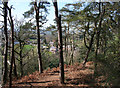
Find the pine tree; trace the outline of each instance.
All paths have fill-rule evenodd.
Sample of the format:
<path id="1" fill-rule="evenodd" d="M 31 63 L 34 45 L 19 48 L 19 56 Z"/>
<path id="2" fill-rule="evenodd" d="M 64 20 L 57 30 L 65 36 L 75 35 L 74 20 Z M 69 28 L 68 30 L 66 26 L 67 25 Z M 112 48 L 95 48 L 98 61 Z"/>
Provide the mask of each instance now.
<path id="1" fill-rule="evenodd" d="M 61 20 L 61 16 L 62 15 L 58 16 L 58 11 L 57 0 L 54 0 L 53 3 L 55 10 L 55 15 L 56 19 L 55 17 L 56 20 L 58 32 L 58 43 L 59 53 L 60 59 L 59 57 L 59 61 L 60 75 L 60 81 L 63 85 L 64 83 L 64 66 L 63 53 L 63 48 L 62 37 L 62 33 Z"/>

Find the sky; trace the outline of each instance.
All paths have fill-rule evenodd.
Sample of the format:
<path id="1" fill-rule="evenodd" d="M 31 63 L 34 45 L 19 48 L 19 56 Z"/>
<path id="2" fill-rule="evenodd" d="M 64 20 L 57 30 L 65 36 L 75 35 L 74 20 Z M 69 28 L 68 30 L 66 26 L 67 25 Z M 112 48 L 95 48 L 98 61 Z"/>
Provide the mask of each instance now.
<path id="1" fill-rule="evenodd" d="M 9 0 L 9 4 L 8 2 L 9 6 L 12 5 L 14 6 L 12 7 L 16 8 L 12 10 L 12 13 L 13 17 L 17 18 L 16 17 L 18 18 L 16 19 L 23 19 L 23 13 L 29 10 L 30 8 L 29 3 L 31 3 L 29 2 L 34 0 L 32 0 Z M 50 24 L 54 24 L 53 20 L 55 17 L 54 11 L 54 7 L 52 6 L 48 9 L 50 9 L 49 12 L 49 13 L 48 17 L 47 17 L 49 21 L 45 24 L 45 26 L 49 26 Z M 76 2 L 81 1 L 81 0 L 57 0 L 58 2 L 58 8 L 61 9 L 64 5 L 68 3 L 72 3 Z M 52 3 L 52 0 L 47 0 L 51 3 Z M 0 17 L 0 21 L 2 18 L 3 17 Z M 82 1 L 86 1 L 84 0 L 82 0 Z M 89 0 L 86 0 L 87 1 Z"/>
<path id="2" fill-rule="evenodd" d="M 15 9 L 13 9 L 13 13 L 12 13 L 14 17 L 17 17 L 17 19 L 23 19 L 23 13 L 29 10 L 30 9 L 29 2 L 30 4 L 30 0 L 10 0 L 8 5 L 11 6 L 12 4 Z M 48 18 L 48 21 L 45 25 L 46 27 L 50 25 L 50 24 L 54 24 L 54 21 L 53 21 L 55 17 L 53 4 L 50 8 L 49 6 L 49 14 L 47 18 Z M 64 0 L 58 0 L 58 8 L 61 9 L 65 4 L 69 3 L 73 3 L 75 1 L 73 0 L 68 0 L 70 1 L 66 0 L 62 1 Z M 52 3 L 52 0 L 47 0 L 51 3 Z"/>

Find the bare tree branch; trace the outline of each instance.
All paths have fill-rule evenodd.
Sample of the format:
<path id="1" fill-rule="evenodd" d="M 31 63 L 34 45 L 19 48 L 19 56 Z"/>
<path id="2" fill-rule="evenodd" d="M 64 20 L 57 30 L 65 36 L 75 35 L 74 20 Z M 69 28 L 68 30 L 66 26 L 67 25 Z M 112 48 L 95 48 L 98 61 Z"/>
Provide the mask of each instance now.
<path id="1" fill-rule="evenodd" d="M 0 16 L 3 16 L 4 18 L 4 15 L 0 13 Z"/>
<path id="2" fill-rule="evenodd" d="M 19 55 L 21 54 L 16 51 L 13 51 L 17 54 Z"/>
<path id="3" fill-rule="evenodd" d="M 22 56 L 22 58 L 26 57 L 31 50 L 30 49 L 27 53 Z"/>

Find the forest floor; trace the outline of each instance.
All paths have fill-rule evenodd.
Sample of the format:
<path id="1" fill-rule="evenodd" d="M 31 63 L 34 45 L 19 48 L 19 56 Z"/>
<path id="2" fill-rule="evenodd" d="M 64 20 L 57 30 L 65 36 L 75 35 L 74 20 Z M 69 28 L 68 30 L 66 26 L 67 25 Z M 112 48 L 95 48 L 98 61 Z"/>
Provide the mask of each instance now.
<path id="1" fill-rule="evenodd" d="M 94 76 L 94 63 L 92 62 L 87 62 L 85 67 L 83 69 L 82 64 L 77 64 L 77 63 L 72 66 L 73 65 L 67 66 L 68 65 L 63 66 L 65 67 L 65 84 L 60 84 L 59 77 L 59 67 L 45 70 L 41 75 L 38 71 L 37 71 L 32 74 L 30 74 L 27 76 L 25 76 L 20 79 L 14 80 L 13 83 L 12 88 L 82 88 L 80 87 L 89 88 L 95 88 L 93 87 L 102 88 L 100 87 L 106 83 L 104 83 L 105 81 L 105 77 L 103 76 L 98 76 L 96 79 Z M 6 88 L 9 86 L 7 85 L 2 88 Z"/>

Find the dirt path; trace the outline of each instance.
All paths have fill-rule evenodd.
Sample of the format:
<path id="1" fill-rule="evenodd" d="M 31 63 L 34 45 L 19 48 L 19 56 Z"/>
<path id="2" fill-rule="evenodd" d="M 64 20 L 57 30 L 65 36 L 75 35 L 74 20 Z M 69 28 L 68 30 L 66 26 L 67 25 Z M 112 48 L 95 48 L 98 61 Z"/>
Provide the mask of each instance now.
<path id="1" fill-rule="evenodd" d="M 20 79 L 15 81 L 13 81 L 13 87 L 11 88 L 45 88 L 43 87 L 48 88 L 56 88 L 57 85 L 57 88 L 60 87 L 64 88 L 69 87 L 67 88 L 74 87 L 76 88 L 81 87 L 89 87 L 89 88 L 97 85 L 97 82 L 93 75 L 94 73 L 94 69 L 93 71 L 94 67 L 93 62 L 88 62 L 84 68 L 82 68 L 82 65 L 76 64 L 72 66 L 65 66 L 65 83 L 64 85 L 60 84 L 59 79 L 59 68 L 55 68 L 44 71 L 44 73 L 40 74 L 37 71 L 32 74 L 31 74 Z M 2 87 L 5 88 L 7 87 Z M 8 86 L 7 84 L 6 86 Z"/>

